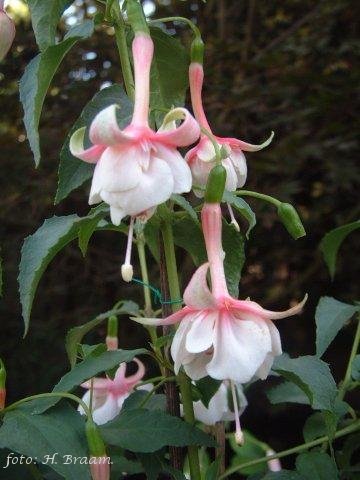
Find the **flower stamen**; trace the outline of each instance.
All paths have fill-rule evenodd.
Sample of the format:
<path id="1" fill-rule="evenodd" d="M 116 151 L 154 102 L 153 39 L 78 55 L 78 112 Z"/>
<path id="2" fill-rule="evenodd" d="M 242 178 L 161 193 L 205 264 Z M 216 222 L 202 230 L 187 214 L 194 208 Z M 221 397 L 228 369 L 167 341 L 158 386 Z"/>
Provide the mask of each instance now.
<path id="1" fill-rule="evenodd" d="M 228 202 L 227 205 L 231 220 L 231 223 L 234 227 L 237 232 L 240 232 L 240 227 L 236 219 L 235 218 L 234 213 L 232 207 Z"/>
<path id="2" fill-rule="evenodd" d="M 126 251 L 124 264 L 121 267 L 121 274 L 124 281 L 129 282 L 132 280 L 133 276 L 133 267 L 131 263 L 131 256 L 133 236 L 134 226 L 134 217 L 131 217 L 130 220 L 128 235 Z"/>
<path id="3" fill-rule="evenodd" d="M 235 440 L 237 444 L 242 445 L 244 444 L 244 437 L 243 433 L 241 429 L 240 420 L 240 416 L 239 412 L 237 396 L 236 389 L 234 382 L 230 380 L 231 389 L 233 401 L 234 410 L 235 418 L 235 424 L 236 428 L 235 435 Z"/>

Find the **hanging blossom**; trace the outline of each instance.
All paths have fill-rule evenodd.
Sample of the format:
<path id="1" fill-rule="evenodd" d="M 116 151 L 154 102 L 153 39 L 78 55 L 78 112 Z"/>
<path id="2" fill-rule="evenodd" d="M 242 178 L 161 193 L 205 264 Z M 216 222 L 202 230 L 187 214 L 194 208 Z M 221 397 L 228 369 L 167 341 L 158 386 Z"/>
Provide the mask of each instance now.
<path id="1" fill-rule="evenodd" d="M 93 146 L 85 150 L 83 145 L 86 128 L 84 127 L 74 132 L 70 140 L 70 149 L 72 154 L 86 162 L 96 164 L 88 204 L 94 204 L 104 201 L 110 205 L 111 220 L 117 226 L 126 215 L 131 215 L 126 256 L 122 271 L 124 280 L 130 281 L 132 277 L 131 252 L 134 216 L 145 220 L 153 214 L 156 206 L 168 200 L 172 194 L 191 191 L 191 172 L 186 162 L 176 148 L 193 144 L 200 136 L 200 128 L 196 121 L 185 108 L 175 108 L 166 115 L 163 124 L 156 133 L 148 124 L 150 73 L 154 47 L 150 36 L 143 32 L 137 32 L 132 45 L 134 64 L 135 88 L 135 98 L 133 114 L 131 122 L 124 130 L 120 129 L 116 119 L 117 105 L 111 105 L 97 114 L 90 127 L 89 136 Z M 177 120 L 182 122 L 179 126 L 175 125 Z"/>
<path id="2" fill-rule="evenodd" d="M 194 412 L 195 418 L 199 421 L 209 426 L 214 425 L 218 422 L 229 421 L 235 421 L 236 417 L 235 412 L 229 406 L 229 398 L 228 391 L 229 387 L 228 382 L 222 382 L 219 388 L 210 401 L 208 407 L 206 407 L 201 400 L 193 402 Z M 239 415 L 243 413 L 248 404 L 241 385 L 236 383 L 235 387 L 238 399 Z"/>
<path id="3" fill-rule="evenodd" d="M 204 111 L 202 99 L 202 91 L 204 76 L 203 64 L 194 61 L 190 63 L 189 72 L 189 79 L 192 105 L 195 117 L 203 131 L 201 135 L 199 143 L 187 153 L 186 158 L 190 167 L 192 172 L 193 182 L 195 186 L 205 187 L 209 173 L 216 163 L 216 154 L 214 143 L 218 146 L 222 159 L 222 163 L 227 172 L 227 176 L 225 188 L 229 191 L 233 191 L 241 187 L 245 184 L 247 176 L 247 166 L 245 157 L 242 151 L 258 151 L 269 145 L 273 137 L 273 132 L 267 141 L 259 145 L 252 144 L 233 138 L 223 138 L 214 135 L 209 124 Z M 199 197 L 203 197 L 203 190 L 194 188 L 194 193 Z"/>
<path id="4" fill-rule="evenodd" d="M 135 386 L 141 381 L 145 374 L 145 365 L 138 359 L 134 357 L 134 362 L 138 364 L 138 369 L 136 373 L 130 376 L 126 376 L 127 363 L 121 363 L 115 374 L 114 379 L 108 378 L 94 378 L 80 385 L 87 390 L 82 399 L 88 407 L 90 406 L 91 392 L 92 389 L 92 413 L 94 422 L 99 425 L 104 424 L 116 417 L 121 411 L 124 401 L 132 392 Z M 145 390 L 149 390 L 149 385 L 144 385 L 137 388 Z M 85 414 L 83 408 L 79 405 L 78 410 L 81 414 Z"/>
<path id="5" fill-rule="evenodd" d="M 15 35 L 15 26 L 13 21 L 6 13 L 4 7 L 4 0 L 0 0 L 0 61 L 4 59 L 10 48 L 13 42 Z"/>
<path id="6" fill-rule="evenodd" d="M 202 225 L 209 262 L 200 266 L 194 274 L 184 293 L 184 308 L 164 319 L 148 318 L 133 318 L 138 322 L 149 325 L 169 325 L 181 322 L 172 341 L 171 350 L 176 375 L 182 366 L 191 379 L 198 380 L 208 375 L 215 379 L 231 381 L 234 405 L 236 416 L 236 440 L 242 444 L 243 437 L 240 426 L 234 382 L 245 383 L 254 378 L 264 379 L 268 376 L 275 356 L 282 354 L 280 335 L 272 320 L 284 318 L 300 312 L 307 298 L 293 308 L 283 312 L 275 312 L 264 309 L 258 304 L 249 300 L 238 300 L 231 297 L 227 288 L 224 270 L 224 254 L 221 241 L 222 229 L 222 215 L 220 205 L 216 203 L 205 203 L 201 213 Z M 206 277 L 209 268 L 212 288 L 209 289 Z"/>

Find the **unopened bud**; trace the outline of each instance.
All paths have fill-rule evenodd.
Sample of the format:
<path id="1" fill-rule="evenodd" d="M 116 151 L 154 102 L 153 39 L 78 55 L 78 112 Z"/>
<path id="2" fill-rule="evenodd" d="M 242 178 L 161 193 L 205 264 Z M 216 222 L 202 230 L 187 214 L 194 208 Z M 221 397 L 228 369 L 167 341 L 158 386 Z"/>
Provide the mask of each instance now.
<path id="1" fill-rule="evenodd" d="M 9 50 L 13 42 L 15 35 L 15 26 L 13 21 L 5 12 L 2 7 L 2 2 L 0 2 L 0 62 L 5 57 Z"/>
<path id="2" fill-rule="evenodd" d="M 106 341 L 107 349 L 110 350 L 117 350 L 118 348 L 118 321 L 117 316 L 113 315 L 109 317 L 107 324 L 107 332 Z"/>
<path id="3" fill-rule="evenodd" d="M 202 65 L 203 64 L 204 52 L 204 44 L 200 36 L 196 36 L 191 45 L 191 62 L 195 62 L 200 64 Z"/>
<path id="4" fill-rule="evenodd" d="M 96 457 L 92 456 L 89 460 L 90 469 L 91 473 L 92 480 L 110 480 L 110 457 L 104 456 Z"/>
<path id="5" fill-rule="evenodd" d="M 269 459 L 267 463 L 269 471 L 274 472 L 278 472 L 282 470 L 282 468 L 280 460 L 277 458 L 273 459 Z M 271 449 L 267 450 L 266 455 L 267 456 L 269 457 L 275 454 L 276 453 L 272 450 Z"/>
<path id="6" fill-rule="evenodd" d="M 300 218 L 296 210 L 291 204 L 287 203 L 281 203 L 278 207 L 278 214 L 283 224 L 287 230 L 294 239 L 297 239 L 306 235 L 306 233 Z"/>
<path id="7" fill-rule="evenodd" d="M 206 203 L 221 203 L 225 187 L 227 173 L 225 168 L 221 163 L 212 168 L 209 175 L 206 187 L 205 194 L 204 198 Z"/>
<path id="8" fill-rule="evenodd" d="M 91 418 L 88 418 L 86 422 L 85 429 L 90 455 L 92 457 L 106 457 L 106 450 L 104 442 L 102 438 L 99 430 L 97 426 Z"/>
<path id="9" fill-rule="evenodd" d="M 117 350 L 118 348 L 118 338 L 116 337 L 106 336 L 106 342 L 107 350 L 110 351 Z"/>
<path id="10" fill-rule="evenodd" d="M 131 281 L 133 277 L 133 268 L 131 264 L 123 264 L 121 267 L 121 273 L 122 277 L 125 282 L 131 282 Z"/>

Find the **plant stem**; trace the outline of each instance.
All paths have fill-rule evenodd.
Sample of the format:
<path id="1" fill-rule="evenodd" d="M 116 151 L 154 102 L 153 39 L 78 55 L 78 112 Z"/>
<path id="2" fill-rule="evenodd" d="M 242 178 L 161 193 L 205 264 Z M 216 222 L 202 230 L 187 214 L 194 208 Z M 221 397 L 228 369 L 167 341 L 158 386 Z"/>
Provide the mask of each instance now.
<path id="1" fill-rule="evenodd" d="M 357 322 L 357 326 L 355 335 L 348 363 L 344 379 L 340 387 L 339 392 L 339 397 L 341 401 L 346 394 L 347 388 L 351 381 L 352 364 L 355 357 L 358 351 L 360 340 L 360 314 L 358 314 Z"/>
<path id="2" fill-rule="evenodd" d="M 329 441 L 329 436 L 324 436 L 313 441 L 305 443 L 281 452 L 275 454 L 270 456 L 265 456 L 258 459 L 243 463 L 230 468 L 223 473 L 219 478 L 219 480 L 223 479 L 240 470 L 249 467 L 261 464 L 273 459 L 280 458 L 304 451 Z M 360 420 L 357 420 L 346 427 L 340 430 L 335 433 L 334 438 L 339 438 L 347 435 L 351 433 L 355 432 L 360 429 Z"/>
<path id="3" fill-rule="evenodd" d="M 115 24 L 114 26 L 116 42 L 120 58 L 121 67 L 125 86 L 126 92 L 130 99 L 134 100 L 134 82 L 126 38 L 125 23 L 120 10 L 119 2 L 115 1 L 113 4 L 112 10 L 115 16 Z"/>
<path id="4" fill-rule="evenodd" d="M 277 207 L 278 207 L 282 202 L 271 196 L 252 191 L 242 190 L 237 190 L 234 195 L 244 196 L 248 196 L 260 199 L 268 202 L 271 203 Z"/>
<path id="5" fill-rule="evenodd" d="M 167 272 L 171 300 L 178 300 L 180 297 L 180 288 L 179 284 L 172 226 L 167 215 L 166 214 L 162 224 L 162 233 Z M 193 406 L 191 386 L 191 382 L 189 378 L 182 370 L 177 376 L 178 385 L 179 385 L 184 412 L 184 418 L 187 423 L 193 425 L 195 421 Z M 196 446 L 188 446 L 188 454 L 191 480 L 201 480 L 201 476 L 199 460 L 198 447 Z M 173 313 L 182 307 L 179 303 L 173 303 L 172 307 Z"/>
<path id="6" fill-rule="evenodd" d="M 5 413 L 14 409 L 18 406 L 22 404 L 36 399 L 43 398 L 49 398 L 56 397 L 67 398 L 76 402 L 82 407 L 86 414 L 89 419 L 92 419 L 92 415 L 89 408 L 83 400 L 76 396 L 72 394 L 65 392 L 50 392 L 48 393 L 44 393 L 31 396 L 22 399 L 10 405 L 1 411 L 0 413 Z"/>
<path id="7" fill-rule="evenodd" d="M 144 292 L 144 303 L 145 301 L 144 311 L 145 315 L 151 317 L 153 312 L 150 291 L 148 287 L 149 283 L 149 279 L 147 265 L 145 247 L 145 243 L 144 238 L 142 233 L 137 238 L 137 244 L 138 254 L 140 265 L 142 280 L 144 284 L 143 288 Z"/>
<path id="8" fill-rule="evenodd" d="M 173 16 L 175 17 L 166 17 L 149 21 L 150 25 L 152 23 L 158 23 L 173 22 L 178 21 L 184 23 L 186 23 L 191 29 L 196 37 L 201 37 L 201 34 L 199 29 L 192 21 L 185 17 L 177 16 Z"/>

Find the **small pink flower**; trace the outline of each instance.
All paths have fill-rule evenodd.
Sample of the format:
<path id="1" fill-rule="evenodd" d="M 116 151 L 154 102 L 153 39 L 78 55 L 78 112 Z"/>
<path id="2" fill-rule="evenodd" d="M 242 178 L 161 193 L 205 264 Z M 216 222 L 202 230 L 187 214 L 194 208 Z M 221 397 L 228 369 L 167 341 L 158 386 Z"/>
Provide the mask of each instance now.
<path id="1" fill-rule="evenodd" d="M 227 170 L 226 190 L 233 191 L 241 187 L 245 184 L 247 176 L 247 166 L 245 157 L 242 151 L 258 151 L 270 144 L 273 134 L 263 143 L 259 145 L 250 144 L 234 138 L 224 138 L 213 135 L 203 108 L 202 97 L 202 90 L 204 75 L 203 67 L 200 63 L 192 62 L 189 68 L 189 78 L 192 104 L 195 117 L 201 127 L 211 134 L 217 143 L 222 155 L 222 163 Z M 186 159 L 191 169 L 192 173 L 194 187 L 194 192 L 198 197 L 203 197 L 203 190 L 195 188 L 196 186 L 205 187 L 209 173 L 216 163 L 216 154 L 214 146 L 206 134 L 202 133 L 198 144 L 187 153 Z"/>
<path id="2" fill-rule="evenodd" d="M 185 108 L 175 108 L 166 115 L 163 124 L 156 133 L 148 125 L 150 69 L 153 55 L 153 43 L 150 37 L 143 33 L 137 33 L 132 45 L 134 61 L 135 83 L 135 100 L 132 121 L 123 131 L 119 129 L 116 118 L 117 105 L 112 105 L 99 112 L 90 126 L 89 137 L 93 146 L 84 150 L 83 143 L 86 128 L 78 129 L 71 138 L 70 149 L 73 155 L 89 163 L 96 163 L 88 204 L 95 204 L 104 201 L 109 204 L 112 222 L 117 226 L 126 215 L 148 218 L 153 212 L 156 206 L 168 200 L 173 193 L 181 193 L 191 191 L 191 172 L 186 162 L 176 148 L 187 146 L 199 139 L 200 129 L 196 121 Z M 177 127 L 175 121 L 183 121 Z"/>
<path id="3" fill-rule="evenodd" d="M 110 480 L 110 461 L 111 461 L 110 457 L 104 456 L 98 457 L 90 457 L 89 462 L 91 474 L 93 480 Z"/>
<path id="4" fill-rule="evenodd" d="M 134 374 L 129 376 L 125 376 L 126 372 L 127 364 L 125 363 L 120 364 L 113 380 L 109 378 L 95 378 L 80 385 L 88 390 L 82 398 L 86 405 L 90 406 L 91 387 L 93 391 L 92 396 L 92 413 L 94 422 L 99 425 L 106 423 L 116 417 L 120 412 L 125 400 L 132 392 L 134 388 L 142 379 L 145 374 L 145 368 L 142 362 L 138 359 L 134 357 L 134 361 L 138 366 L 138 371 Z M 77 410 L 82 414 L 86 414 L 80 405 Z M 138 388 L 147 389 L 148 385 L 145 385 Z"/>
<path id="5" fill-rule="evenodd" d="M 13 21 L 6 13 L 4 9 L 4 0 L 0 0 L 0 61 L 4 59 L 10 48 L 13 42 L 15 35 L 15 26 Z"/>
<path id="6" fill-rule="evenodd" d="M 193 276 L 184 293 L 185 307 L 164 319 L 149 318 L 145 319 L 133 318 L 138 322 L 150 325 L 168 325 L 180 322 L 171 346 L 171 352 L 174 362 L 175 374 L 183 366 L 185 371 L 194 381 L 208 375 L 215 379 L 224 380 L 229 379 L 239 383 L 246 383 L 254 377 L 265 379 L 269 373 L 274 357 L 282 353 L 280 335 L 272 320 L 283 318 L 299 313 L 304 305 L 307 297 L 298 305 L 283 312 L 275 312 L 264 309 L 258 304 L 249 300 L 238 300 L 231 297 L 227 288 L 223 264 L 224 254 L 221 243 L 222 217 L 220 204 L 204 204 L 202 212 L 202 223 L 209 262 L 199 267 Z M 208 288 L 206 277 L 210 267 L 212 290 Z"/>

